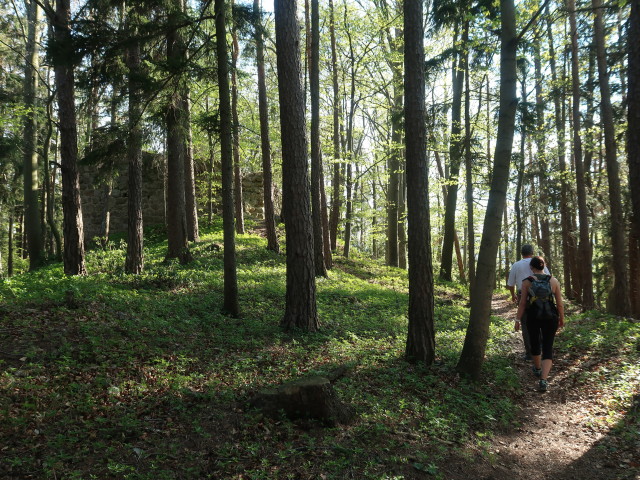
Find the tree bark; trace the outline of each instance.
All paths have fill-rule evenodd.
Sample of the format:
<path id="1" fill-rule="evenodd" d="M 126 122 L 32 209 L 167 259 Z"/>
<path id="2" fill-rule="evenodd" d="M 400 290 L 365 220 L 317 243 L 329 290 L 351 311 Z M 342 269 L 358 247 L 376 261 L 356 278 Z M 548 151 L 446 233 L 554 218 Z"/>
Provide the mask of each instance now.
<path id="1" fill-rule="evenodd" d="M 50 255 L 58 260 L 61 260 L 62 244 L 59 231 L 54 218 L 54 201 L 55 195 L 54 191 L 55 181 L 55 168 L 51 172 L 49 158 L 50 148 L 54 130 L 54 126 L 52 118 L 53 114 L 53 105 L 54 97 L 50 96 L 47 102 L 46 110 L 47 114 L 46 120 L 47 126 L 47 131 L 43 147 L 43 186 L 45 202 L 45 216 L 47 225 L 51 234 L 48 240 L 48 251 Z"/>
<path id="2" fill-rule="evenodd" d="M 341 167 L 340 128 L 340 103 L 337 64 L 337 53 L 335 31 L 335 26 L 334 7 L 333 0 L 329 0 L 330 22 L 331 55 L 333 106 L 332 110 L 333 118 L 333 130 L 332 134 L 333 142 L 333 166 L 332 195 L 330 221 L 330 232 L 331 250 L 335 252 L 337 248 L 337 236 L 341 205 L 341 178 L 340 171 Z"/>
<path id="3" fill-rule="evenodd" d="M 399 267 L 399 214 L 401 166 L 403 109 L 403 79 L 402 64 L 400 60 L 389 61 L 392 70 L 393 88 L 393 96 L 391 108 L 391 151 L 389 152 L 388 169 L 387 202 L 387 265 L 395 267 Z M 403 29 L 395 28 L 393 36 L 390 31 L 388 37 L 392 56 L 396 58 L 401 55 L 402 41 L 404 34 Z"/>
<path id="4" fill-rule="evenodd" d="M 168 249 L 166 259 L 178 258 L 181 263 L 186 263 L 192 259 L 188 248 L 188 235 L 186 215 L 184 154 L 185 132 L 184 133 L 185 117 L 184 105 L 182 101 L 182 80 L 176 74 L 176 84 L 173 86 L 166 112 L 167 140 L 167 203 Z M 176 24 L 182 8 L 182 0 L 172 0 L 169 15 L 170 26 L 167 35 L 167 59 L 169 64 L 173 66 L 178 65 L 184 60 L 185 48 Z"/>
<path id="5" fill-rule="evenodd" d="M 539 169 L 538 174 L 539 192 L 539 201 L 537 206 L 540 213 L 540 228 L 541 240 L 539 244 L 545 257 L 547 266 L 551 269 L 553 266 L 553 260 L 551 250 L 551 237 L 549 217 L 549 197 L 547 179 L 549 164 L 547 157 L 547 143 L 545 137 L 545 123 L 544 119 L 545 111 L 545 105 L 543 96 L 542 81 L 542 66 L 540 42 L 540 36 L 536 33 L 536 40 L 534 46 L 534 66 L 536 101 L 536 127 L 535 138 L 538 155 L 538 163 Z"/>
<path id="6" fill-rule="evenodd" d="M 214 4 L 216 29 L 216 49 L 218 68 L 218 78 L 220 105 L 220 135 L 221 147 L 222 181 L 223 233 L 224 241 L 224 301 L 223 310 L 233 317 L 239 316 L 235 239 L 233 183 L 232 117 L 226 36 L 225 0 L 215 0 Z"/>
<path id="7" fill-rule="evenodd" d="M 311 45 L 310 66 L 309 70 L 310 78 L 311 122 L 311 193 L 314 254 L 315 275 L 327 277 L 327 271 L 324 258 L 323 229 L 322 220 L 321 193 L 322 164 L 320 138 L 320 104 L 319 75 L 320 71 L 319 64 L 319 9 L 318 0 L 311 0 Z"/>
<path id="8" fill-rule="evenodd" d="M 605 157 L 606 161 L 611 221 L 611 234 L 614 283 L 607 302 L 609 313 L 622 316 L 631 314 L 629 279 L 627 269 L 628 261 L 625 237 L 625 225 L 620 187 L 619 168 L 617 157 L 617 143 L 615 135 L 615 129 L 608 76 L 603 15 L 603 6 L 601 0 L 592 0 L 592 5 L 595 11 L 594 34 L 599 83 L 601 96 L 601 118 L 603 126 L 605 141 Z"/>
<path id="9" fill-rule="evenodd" d="M 465 78 L 465 129 L 464 146 L 466 193 L 467 221 L 467 248 L 469 288 L 471 294 L 473 287 L 473 282 L 475 278 L 475 239 L 474 216 L 473 177 L 473 163 L 471 147 L 471 124 L 470 105 L 469 52 L 465 44 L 465 50 L 463 56 L 463 64 L 461 67 L 464 72 Z M 483 89 L 480 88 L 480 96 Z M 481 105 L 481 99 L 477 102 Z"/>
<path id="10" fill-rule="evenodd" d="M 459 237 L 456 231 L 454 229 L 454 247 L 456 255 L 457 263 L 461 282 L 466 283 L 466 280 L 464 267 L 464 263 L 461 251 Z M 445 177 L 444 172 L 439 154 L 436 150 L 434 153 L 439 176 L 443 180 Z M 443 183 L 442 188 L 443 203 L 446 204 L 447 192 L 447 188 Z"/>
<path id="11" fill-rule="evenodd" d="M 461 110 L 465 72 L 462 66 L 463 60 L 460 54 L 453 63 L 453 90 L 451 135 L 449 152 L 450 156 L 450 167 L 448 181 L 444 225 L 444 233 L 440 271 L 440 279 L 452 281 L 452 267 L 458 188 L 460 166 L 462 158 L 462 149 L 463 141 L 462 137 Z M 464 24 L 461 42 L 463 48 L 467 48 L 469 27 L 468 19 Z"/>
<path id="12" fill-rule="evenodd" d="M 580 301 L 580 294 L 577 288 L 577 276 L 572 273 L 572 266 L 575 271 L 575 239 L 570 225 L 569 186 L 567 178 L 565 126 L 565 113 L 564 88 L 560 87 L 564 84 L 564 74 L 560 80 L 557 72 L 556 55 L 553 40 L 551 15 L 547 6 L 547 33 L 549 48 L 549 60 L 552 77 L 555 125 L 558 145 L 558 163 L 560 174 L 560 214 L 562 246 L 563 268 L 564 292 L 567 297 L 574 300 Z"/>
<path id="13" fill-rule="evenodd" d="M 514 203 L 514 207 L 516 218 L 516 253 L 519 254 L 526 235 L 524 225 L 524 216 L 523 212 L 525 204 L 526 195 L 524 193 L 525 186 L 524 173 L 526 168 L 525 161 L 525 147 L 528 134 L 526 122 L 524 118 L 525 114 L 523 111 L 520 117 L 521 121 L 520 128 L 520 148 L 518 156 L 517 183 Z M 526 71 L 522 71 L 521 90 L 521 99 L 525 106 L 528 100 L 526 86 Z"/>
<path id="14" fill-rule="evenodd" d="M 377 213 L 378 209 L 377 198 L 378 198 L 377 191 L 377 184 L 376 180 L 378 176 L 378 171 L 377 166 L 374 166 L 374 177 L 371 183 L 372 199 L 373 214 L 372 219 L 372 257 L 377 260 L 378 256 L 378 249 L 377 234 L 378 220 Z"/>
<path id="15" fill-rule="evenodd" d="M 273 182 L 271 158 L 271 147 L 269 133 L 268 101 L 267 97 L 265 67 L 264 64 L 264 52 L 263 29 L 260 14 L 259 0 L 254 0 L 253 8 L 256 21 L 255 31 L 259 109 L 263 179 L 264 210 L 265 224 L 267 239 L 267 249 L 275 252 L 279 252 L 279 246 L 276 233 L 274 208 L 273 201 Z"/>
<path id="16" fill-rule="evenodd" d="M 640 0 L 631 0 L 631 11 L 629 19 L 628 40 L 628 118 L 627 141 L 629 173 L 629 185 L 631 197 L 632 216 L 631 220 L 630 251 L 629 261 L 630 271 L 634 271 L 640 260 Z M 632 281 L 631 306 L 636 319 L 640 314 L 640 282 Z"/>
<path id="17" fill-rule="evenodd" d="M 53 20 L 55 40 L 60 53 L 55 66 L 55 78 L 58 97 L 58 110 L 60 130 L 60 146 L 62 187 L 63 225 L 64 247 L 63 258 L 65 275 L 86 275 L 83 223 L 78 169 L 77 165 L 78 155 L 76 115 L 75 109 L 74 78 L 74 67 L 71 62 L 74 57 L 70 25 L 70 0 L 57 0 L 55 16 Z"/>
<path id="18" fill-rule="evenodd" d="M 141 46 L 138 37 L 137 27 L 138 17 L 132 7 L 129 13 L 129 31 L 132 42 L 127 52 L 126 59 L 128 70 L 129 96 L 129 108 L 127 148 L 128 168 L 128 221 L 127 252 L 125 266 L 125 272 L 133 274 L 140 274 L 144 267 L 143 244 L 142 185 L 142 132 L 141 123 L 142 119 L 141 98 Z"/>
<path id="19" fill-rule="evenodd" d="M 215 166 L 215 162 L 214 141 L 212 129 L 208 127 L 207 132 L 208 158 L 208 168 L 207 191 L 207 221 L 209 226 L 212 226 L 213 208 L 213 181 Z M 208 117 L 210 113 L 209 100 L 209 94 L 205 98 L 205 112 Z"/>
<path id="20" fill-rule="evenodd" d="M 405 72 L 404 88 L 406 93 L 405 111 L 407 188 L 409 276 L 409 320 L 407 342 L 404 356 L 410 361 L 431 365 L 435 358 L 434 307 L 428 188 L 428 166 L 426 160 L 426 125 L 425 104 L 423 4 L 422 0 L 404 0 Z"/>
<path id="21" fill-rule="evenodd" d="M 594 126 L 595 107 L 594 102 L 595 93 L 592 91 L 595 87 L 595 78 L 596 50 L 594 44 L 588 46 L 588 69 L 585 93 L 586 107 L 586 111 L 584 115 L 584 138 L 585 136 L 583 161 L 585 176 L 585 184 L 587 191 L 587 197 L 593 194 L 592 166 L 594 155 L 596 152 L 598 140 L 601 136 L 601 130 L 596 133 Z M 590 216 L 594 216 L 592 208 L 590 205 Z M 601 148 L 598 152 L 598 156 L 601 161 Z"/>
<path id="22" fill-rule="evenodd" d="M 38 169 L 38 153 L 37 149 L 38 137 L 37 106 L 37 98 L 39 59 L 37 38 L 39 29 L 40 13 L 40 8 L 34 0 L 26 0 L 25 5 L 27 12 L 27 24 L 28 28 L 24 75 L 24 103 L 26 110 L 24 125 L 24 160 L 23 164 L 24 194 L 25 229 L 29 259 L 29 270 L 33 271 L 41 265 L 44 257 L 40 216 Z"/>
<path id="23" fill-rule="evenodd" d="M 237 67 L 237 61 L 239 53 L 239 46 L 235 22 L 232 22 L 232 54 L 231 77 L 231 97 L 233 130 L 233 148 L 234 170 L 234 190 L 235 212 L 235 223 L 236 233 L 241 234 L 245 234 L 244 217 L 244 210 L 243 205 L 244 203 L 242 185 L 242 174 L 240 164 L 239 127 L 238 106 Z"/>
<path id="24" fill-rule="evenodd" d="M 13 276 L 14 270 L 14 217 L 15 207 L 9 205 L 8 226 L 8 234 L 7 257 L 7 276 L 9 277 Z"/>
<path id="25" fill-rule="evenodd" d="M 105 179 L 100 192 L 101 198 L 100 227 L 99 236 L 104 249 L 109 241 L 110 230 L 111 210 L 111 197 L 113 190 L 113 186 L 114 180 L 113 176 L 114 166 L 109 166 L 109 177 Z M 112 91 L 110 111 L 110 118 L 111 127 L 115 129 L 118 123 L 118 99 L 120 95 L 115 83 L 112 86 Z"/>
<path id="26" fill-rule="evenodd" d="M 227 13 L 224 0 L 215 0 L 214 6 L 216 30 L 216 56 L 218 67 L 217 76 L 219 91 L 220 134 L 221 152 L 222 206 L 224 249 L 224 297 L 223 312 L 234 317 L 238 317 L 240 313 L 238 299 L 235 234 L 236 236 L 234 210 L 235 206 L 234 197 L 233 133 L 233 122 L 231 92 L 231 86 L 229 78 L 229 63 L 227 41 Z"/>
<path id="27" fill-rule="evenodd" d="M 345 201 L 346 205 L 345 220 L 344 245 L 344 257 L 349 259 L 351 240 L 353 204 L 353 184 L 352 173 L 354 157 L 354 120 L 356 108 L 356 102 L 355 98 L 356 92 L 356 60 L 353 45 L 353 40 L 349 29 L 345 28 L 348 40 L 350 69 L 349 76 L 350 81 L 349 104 L 349 111 L 347 120 L 346 143 L 346 177 L 345 181 L 346 189 L 346 196 Z M 347 10 L 345 7 L 344 14 L 344 22 L 346 28 L 347 26 Z"/>
<path id="28" fill-rule="evenodd" d="M 575 0 L 566 0 L 566 7 L 569 14 L 571 45 L 571 56 L 573 111 L 573 152 L 576 175 L 576 182 L 580 231 L 580 239 L 579 250 L 581 254 L 579 282 L 582 300 L 583 308 L 588 309 L 594 308 L 595 304 L 593 292 L 592 259 L 592 250 L 589 231 L 589 219 L 586 194 L 585 177 L 581 136 L 580 105 L 580 87 L 579 68 L 578 37 L 575 7 Z"/>
<path id="29" fill-rule="evenodd" d="M 486 211 L 475 280 L 471 298 L 470 318 L 463 348 L 457 367 L 458 372 L 475 380 L 479 379 L 484 357 L 489 331 L 492 292 L 495 281 L 496 256 L 500 239 L 501 220 L 505 206 L 514 133 L 515 115 L 518 101 L 516 95 L 517 74 L 516 69 L 516 56 L 518 40 L 516 34 L 515 6 L 513 0 L 500 0 L 501 18 L 500 104 L 498 124 L 498 133 L 494 158 L 494 165 L 490 192 Z"/>
<path id="30" fill-rule="evenodd" d="M 193 143 L 191 123 L 191 109 L 190 90 L 189 86 L 185 84 L 182 91 L 182 107 L 184 111 L 184 124 L 183 128 L 185 137 L 184 150 L 185 206 L 187 225 L 187 233 L 188 241 L 199 242 L 198 208 L 197 203 L 195 175 L 195 169 L 193 153 Z"/>
<path id="31" fill-rule="evenodd" d="M 345 185 L 346 183 L 346 194 L 345 199 L 346 207 L 345 216 L 344 249 L 343 254 L 345 258 L 349 258 L 350 252 L 352 223 L 353 201 L 352 197 L 353 192 L 352 169 L 351 156 L 352 158 L 352 150 L 348 146 L 347 151 L 346 174 Z M 347 138 L 349 139 L 352 133 L 350 125 L 347 129 Z M 348 145 L 352 145 L 350 140 L 347 140 Z"/>
<path id="32" fill-rule="evenodd" d="M 310 206 L 310 191 L 308 175 L 305 109 L 305 102 L 301 82 L 299 25 L 296 16 L 297 1 L 283 0 L 275 0 L 275 21 L 282 148 L 283 205 L 286 233 L 286 262 L 287 266 L 286 283 L 286 306 L 281 325 L 286 328 L 299 328 L 310 331 L 316 331 L 319 325 L 317 313 L 313 239 Z"/>
<path id="33" fill-rule="evenodd" d="M 320 190 L 321 204 L 322 238 L 324 254 L 324 262 L 327 270 L 331 269 L 333 265 L 332 258 L 331 243 L 329 221 L 329 214 L 325 189 L 324 168 L 321 163 L 320 174 Z"/>
<path id="34" fill-rule="evenodd" d="M 407 193 L 406 162 L 402 162 L 400 175 L 399 190 L 398 219 L 398 267 L 405 270 L 407 269 L 407 233 L 405 227 L 406 211 Z"/>

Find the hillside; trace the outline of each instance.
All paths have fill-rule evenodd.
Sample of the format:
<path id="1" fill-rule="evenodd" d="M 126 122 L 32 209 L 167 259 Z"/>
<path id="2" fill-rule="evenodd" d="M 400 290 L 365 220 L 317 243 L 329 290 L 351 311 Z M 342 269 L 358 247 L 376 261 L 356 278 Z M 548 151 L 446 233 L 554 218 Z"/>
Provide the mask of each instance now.
<path id="1" fill-rule="evenodd" d="M 65 277 L 57 264 L 0 282 L 0 479 L 50 478 L 63 479 L 211 479 L 348 478 L 525 479 L 529 478 L 632 479 L 640 474 L 639 374 L 640 332 L 639 322 L 592 313 L 571 315 L 557 342 L 558 359 L 551 376 L 551 391 L 542 395 L 534 390 L 529 367 L 523 360 L 505 292 L 497 291 L 483 381 L 469 385 L 454 372 L 468 321 L 465 288 L 454 283 L 437 285 L 436 312 L 438 362 L 429 370 L 403 361 L 406 333 L 407 273 L 363 258 L 337 258 L 328 279 L 317 279 L 321 331 L 313 334 L 282 331 L 278 325 L 284 306 L 284 256 L 267 251 L 262 237 L 247 234 L 238 238 L 238 273 L 242 318 L 229 318 L 220 313 L 222 290 L 222 252 L 212 246 L 222 243 L 222 232 L 213 228 L 193 250 L 195 260 L 187 266 L 162 262 L 167 243 L 148 235 L 145 273 L 137 277 L 123 274 L 125 247 L 121 241 L 88 253 L 87 278 Z M 345 365 L 348 372 L 332 384 L 341 400 L 353 407 L 358 417 L 348 426 L 323 426 L 314 421 L 267 417 L 248 404 L 259 389 L 313 374 L 324 374 Z"/>

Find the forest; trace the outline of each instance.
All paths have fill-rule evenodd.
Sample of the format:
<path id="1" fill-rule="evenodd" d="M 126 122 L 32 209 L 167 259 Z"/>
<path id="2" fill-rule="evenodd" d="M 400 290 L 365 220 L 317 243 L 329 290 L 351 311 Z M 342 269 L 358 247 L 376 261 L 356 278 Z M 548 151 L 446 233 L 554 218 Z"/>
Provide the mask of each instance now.
<path id="1" fill-rule="evenodd" d="M 640 413 L 640 288 L 633 275 L 640 261 L 640 1 L 559 0 L 308 0 L 198 1 L 174 0 L 0 1 L 0 330 L 0 419 L 0 478 L 468 478 L 464 458 L 476 458 L 476 478 L 527 478 L 527 462 L 497 457 L 502 433 L 522 420 L 529 404 L 521 405 L 527 381 L 512 332 L 516 312 L 504 293 L 509 272 L 525 244 L 532 244 L 561 286 L 569 321 L 559 338 L 558 389 L 544 400 L 553 406 L 593 399 L 585 417 L 601 436 L 581 440 L 589 454 L 559 460 L 542 478 L 558 478 L 553 469 L 584 474 L 576 478 L 631 478 L 640 471 L 638 420 Z M 260 413 L 254 403 L 264 389 L 309 376 L 324 379 L 341 412 L 326 425 Z M 606 452 L 615 452 L 615 465 L 604 474 L 593 470 L 607 463 Z M 521 470 L 494 472 L 503 463 Z"/>

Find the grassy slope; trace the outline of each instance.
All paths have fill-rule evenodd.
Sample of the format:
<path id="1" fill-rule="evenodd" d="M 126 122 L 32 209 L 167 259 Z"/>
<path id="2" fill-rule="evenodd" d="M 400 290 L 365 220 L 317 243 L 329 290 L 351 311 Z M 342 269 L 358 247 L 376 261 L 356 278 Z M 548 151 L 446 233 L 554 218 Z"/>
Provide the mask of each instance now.
<path id="1" fill-rule="evenodd" d="M 323 329 L 318 333 L 283 332 L 278 325 L 284 306 L 284 258 L 267 251 L 262 238 L 242 235 L 238 240 L 238 272 L 242 318 L 233 320 L 219 313 L 222 291 L 222 253 L 210 247 L 221 242 L 221 232 L 213 229 L 194 249 L 195 262 L 187 266 L 161 263 L 167 244 L 152 238 L 147 240 L 146 273 L 137 277 L 122 274 L 123 244 L 106 252 L 89 252 L 87 278 L 65 278 L 59 264 L 0 283 L 0 478 L 123 478 L 142 479 L 207 478 L 389 478 L 440 477 L 439 461 L 466 442 L 475 441 L 513 422 L 519 389 L 506 338 L 512 323 L 494 317 L 483 384 L 467 385 L 452 371 L 462 345 L 468 314 L 464 289 L 453 284 L 437 285 L 436 309 L 438 364 L 427 371 L 402 360 L 406 333 L 407 273 L 363 259 L 338 259 L 329 279 L 318 279 L 318 308 Z M 346 364 L 353 367 L 348 375 L 334 384 L 340 398 L 354 406 L 359 418 L 349 427 L 323 428 L 310 422 L 268 419 L 248 407 L 248 399 L 257 389 Z M 622 321 L 612 346 L 628 368 L 623 376 L 608 371 L 615 413 L 630 403 L 635 390 L 627 379 L 637 373 L 639 324 Z M 583 353 L 612 341 L 607 329 L 599 329 L 602 342 L 594 339 L 588 322 L 578 320 L 572 348 Z"/>

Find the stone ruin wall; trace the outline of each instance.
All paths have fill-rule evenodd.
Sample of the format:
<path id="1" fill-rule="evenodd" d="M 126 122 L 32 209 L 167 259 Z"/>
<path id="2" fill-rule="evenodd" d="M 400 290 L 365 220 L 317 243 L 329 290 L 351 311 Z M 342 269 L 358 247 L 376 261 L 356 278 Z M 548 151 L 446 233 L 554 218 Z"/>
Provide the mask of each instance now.
<path id="1" fill-rule="evenodd" d="M 144 154 L 143 159 L 142 186 L 142 199 L 143 225 L 165 225 L 166 220 L 165 211 L 165 163 L 163 157 L 159 155 Z M 95 167 L 82 167 L 80 171 L 80 179 L 85 242 L 90 242 L 96 237 L 100 235 L 102 230 L 101 225 L 104 215 L 105 201 L 107 197 L 105 183 L 96 179 Z M 118 162 L 118 174 L 113 183 L 111 194 L 108 198 L 110 234 L 127 232 L 128 172 L 128 165 L 124 162 Z"/>
<path id="2" fill-rule="evenodd" d="M 142 203 L 144 226 L 166 225 L 165 192 L 165 180 L 166 164 L 163 156 L 146 154 L 143 160 Z M 104 183 L 96 179 L 95 167 L 80 167 L 80 179 L 85 242 L 90 243 L 93 239 L 101 234 L 101 225 L 104 214 L 104 203 L 107 195 Z M 110 234 L 127 232 L 128 166 L 123 162 L 119 162 L 119 174 L 115 179 L 109 200 L 110 222 Z M 260 220 L 264 219 L 263 185 L 262 172 L 247 173 L 243 178 L 243 188 L 244 210 L 246 216 Z M 281 195 L 278 188 L 274 186 L 274 214 L 279 215 L 281 211 Z M 214 208 L 215 214 L 221 214 L 221 200 L 216 198 Z M 199 205 L 201 216 L 207 205 Z"/>
<path id="3" fill-rule="evenodd" d="M 263 182 L 263 176 L 262 172 L 246 173 L 242 182 L 244 204 L 243 204 L 245 215 L 260 220 L 264 220 L 264 205 Z M 282 202 L 280 190 L 274 185 L 274 207 L 275 215 L 281 215 Z"/>

